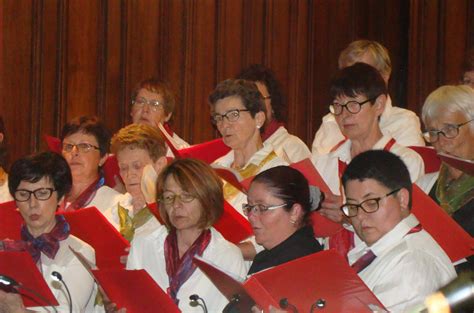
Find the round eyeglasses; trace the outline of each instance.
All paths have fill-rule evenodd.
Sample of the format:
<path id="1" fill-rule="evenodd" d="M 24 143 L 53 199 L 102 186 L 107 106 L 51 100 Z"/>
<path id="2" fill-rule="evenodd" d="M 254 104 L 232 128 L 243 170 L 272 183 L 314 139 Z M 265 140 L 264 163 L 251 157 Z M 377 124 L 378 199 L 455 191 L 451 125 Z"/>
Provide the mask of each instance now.
<path id="1" fill-rule="evenodd" d="M 434 129 L 432 130 L 427 131 L 423 133 L 423 136 L 426 142 L 430 143 L 434 143 L 438 141 L 439 140 L 439 136 L 440 134 L 444 136 L 445 138 L 452 139 L 456 137 L 459 133 L 459 128 L 473 121 L 474 121 L 474 119 L 458 124 L 451 124 L 447 125 L 441 129 L 439 130 Z"/>
<path id="2" fill-rule="evenodd" d="M 160 101 L 156 100 L 148 100 L 142 97 L 140 97 L 133 100 L 132 99 L 132 103 L 136 109 L 143 109 L 145 105 L 148 105 L 151 111 L 155 112 L 159 110 L 160 107 L 163 107 L 163 105 Z"/>
<path id="3" fill-rule="evenodd" d="M 245 216 L 250 216 L 251 212 L 255 215 L 260 215 L 265 212 L 269 210 L 273 210 L 279 208 L 281 208 L 287 206 L 287 202 L 279 205 L 267 205 L 259 204 L 251 205 L 247 203 L 243 203 L 245 204 L 242 204 L 242 209 Z"/>
<path id="4" fill-rule="evenodd" d="M 189 203 L 193 201 L 193 200 L 197 198 L 193 195 L 186 193 L 179 194 L 171 193 L 164 193 L 158 200 L 166 205 L 170 205 L 174 204 L 176 199 L 178 199 L 182 203 Z"/>
<path id="5" fill-rule="evenodd" d="M 62 146 L 62 151 L 65 152 L 72 152 L 75 147 L 79 152 L 84 153 L 86 153 L 94 149 L 95 150 L 99 150 L 100 148 L 94 145 L 87 143 L 72 144 L 68 143 L 63 143 Z"/>
<path id="6" fill-rule="evenodd" d="M 329 107 L 330 112 L 335 115 L 341 115 L 344 108 L 350 113 L 352 114 L 356 114 L 361 111 L 361 106 L 366 103 L 374 101 L 378 96 L 374 97 L 361 102 L 359 102 L 355 100 L 348 101 L 344 104 L 336 103 L 338 102 L 333 102 Z"/>
<path id="7" fill-rule="evenodd" d="M 233 109 L 235 110 L 230 110 L 223 114 L 214 113 L 211 117 L 211 122 L 215 125 L 222 122 L 225 118 L 230 122 L 236 122 L 240 117 L 240 112 L 249 112 L 249 110 L 247 109 Z"/>
<path id="8" fill-rule="evenodd" d="M 49 188 L 39 188 L 37 189 L 32 191 L 24 189 L 18 189 L 14 192 L 13 196 L 15 200 L 19 202 L 23 202 L 28 201 L 31 197 L 32 193 L 36 199 L 39 200 L 44 201 L 49 199 L 52 195 L 52 193 L 57 189 Z"/>
<path id="9" fill-rule="evenodd" d="M 343 213 L 346 217 L 353 217 L 357 216 L 358 212 L 358 209 L 361 208 L 364 212 L 368 213 L 372 213 L 376 212 L 379 208 L 379 203 L 381 200 L 394 194 L 400 190 L 400 188 L 392 191 L 383 196 L 376 198 L 369 199 L 365 200 L 359 204 L 346 203 L 341 206 L 341 209 Z"/>

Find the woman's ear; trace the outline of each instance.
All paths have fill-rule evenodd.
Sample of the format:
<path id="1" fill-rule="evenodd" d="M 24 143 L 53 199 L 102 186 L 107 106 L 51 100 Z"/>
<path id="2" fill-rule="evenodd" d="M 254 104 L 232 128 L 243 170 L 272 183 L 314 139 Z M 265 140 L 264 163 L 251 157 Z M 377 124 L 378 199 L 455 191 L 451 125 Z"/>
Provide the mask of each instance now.
<path id="1" fill-rule="evenodd" d="M 257 113 L 256 112 L 255 119 L 257 128 L 261 128 L 264 124 L 266 119 L 265 114 L 265 112 L 261 111 Z"/>
<path id="2" fill-rule="evenodd" d="M 397 200 L 399 201 L 400 207 L 402 212 L 405 212 L 409 214 L 410 211 L 409 204 L 410 195 L 408 190 L 405 188 L 401 188 L 397 193 Z"/>
<path id="3" fill-rule="evenodd" d="M 304 211 L 302 207 L 299 203 L 295 203 L 292 207 L 290 212 L 290 221 L 291 223 L 297 225 L 299 228 L 299 222 L 303 219 L 304 213 Z"/>
<path id="4" fill-rule="evenodd" d="M 380 94 L 376 99 L 374 105 L 376 109 L 378 116 L 381 116 L 385 108 L 386 103 L 387 99 L 387 96 L 384 94 Z"/>

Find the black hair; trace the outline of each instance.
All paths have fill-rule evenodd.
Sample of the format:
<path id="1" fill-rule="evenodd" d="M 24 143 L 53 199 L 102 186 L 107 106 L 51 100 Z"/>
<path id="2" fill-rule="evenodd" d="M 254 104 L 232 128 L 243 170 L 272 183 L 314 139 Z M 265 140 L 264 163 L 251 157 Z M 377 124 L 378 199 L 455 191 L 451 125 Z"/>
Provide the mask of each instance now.
<path id="1" fill-rule="evenodd" d="M 65 159 L 59 154 L 52 152 L 44 152 L 35 154 L 18 159 L 13 163 L 9 174 L 8 185 L 10 193 L 13 195 L 17 189 L 21 181 L 25 181 L 35 183 L 45 177 L 49 178 L 53 184 L 58 196 L 58 200 L 70 191 L 72 184 L 72 177 L 69 166 Z"/>
<path id="2" fill-rule="evenodd" d="M 268 188 L 273 196 L 280 199 L 287 204 L 284 208 L 286 211 L 290 211 L 293 204 L 297 203 L 301 205 L 305 213 L 304 218 L 305 223 L 307 224 L 312 205 L 310 197 L 309 185 L 307 180 L 302 173 L 295 169 L 287 166 L 276 166 L 260 173 L 253 179 L 252 184 L 257 182 L 262 183 Z"/>
<path id="3" fill-rule="evenodd" d="M 111 135 L 109 131 L 103 123 L 95 116 L 81 116 L 76 118 L 75 118 L 65 124 L 62 130 L 60 138 L 62 142 L 67 136 L 80 132 L 91 135 L 95 137 L 99 145 L 100 153 L 101 157 L 108 153 Z"/>
<path id="4" fill-rule="evenodd" d="M 392 190 L 404 188 L 408 190 L 409 194 L 409 208 L 411 208 L 412 198 L 412 185 L 409 172 L 404 162 L 396 155 L 390 152 L 382 150 L 369 150 L 358 155 L 350 162 L 343 174 L 342 178 L 342 182 L 345 188 L 348 181 L 355 180 L 363 181 L 367 179 L 372 179 Z"/>
<path id="5" fill-rule="evenodd" d="M 263 83 L 266 87 L 269 93 L 271 101 L 271 106 L 275 120 L 282 122 L 286 122 L 286 108 L 283 95 L 281 89 L 281 85 L 277 79 L 276 76 L 272 70 L 260 64 L 253 64 L 243 70 L 237 77 L 237 78 L 251 81 L 255 82 L 259 82 Z"/>
<path id="6" fill-rule="evenodd" d="M 330 94 L 333 100 L 334 99 L 339 96 L 345 96 L 354 98 L 358 95 L 364 95 L 369 99 L 375 98 L 382 94 L 387 94 L 387 87 L 383 78 L 379 72 L 373 67 L 367 64 L 358 62 L 348 67 L 346 67 L 338 71 L 331 81 Z"/>
<path id="7" fill-rule="evenodd" d="M 262 96 L 254 83 L 246 80 L 240 79 L 228 79 L 219 83 L 209 96 L 209 103 L 213 106 L 215 106 L 216 102 L 220 100 L 225 98 L 234 96 L 240 98 L 242 102 L 253 118 L 259 112 L 265 112 L 265 108 Z"/>

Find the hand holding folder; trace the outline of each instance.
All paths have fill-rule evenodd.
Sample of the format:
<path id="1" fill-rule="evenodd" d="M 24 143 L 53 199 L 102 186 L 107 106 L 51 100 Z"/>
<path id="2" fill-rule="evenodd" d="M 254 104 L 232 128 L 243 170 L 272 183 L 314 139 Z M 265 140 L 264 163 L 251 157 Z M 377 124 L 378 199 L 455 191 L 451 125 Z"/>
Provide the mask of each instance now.
<path id="1" fill-rule="evenodd" d="M 269 306 L 280 307 L 280 302 L 285 299 L 300 312 L 310 312 L 315 305 L 324 303 L 325 312 L 372 312 L 370 306 L 384 307 L 380 302 L 342 257 L 333 250 L 320 252 L 288 262 L 283 264 L 254 274 L 244 281 L 239 278 L 233 277 L 215 266 L 199 257 L 195 257 L 194 261 L 216 286 L 230 300 L 240 297 L 241 312 L 249 312 L 251 307 L 255 303 L 266 312 Z"/>
<path id="2" fill-rule="evenodd" d="M 61 212 L 60 214 L 64 215 L 71 228 L 71 234 L 77 237 L 91 245 L 95 249 L 97 266 L 102 269 L 105 268 L 123 268 L 124 266 L 120 261 L 120 257 L 124 255 L 125 249 L 130 247 L 128 242 L 107 220 L 95 207 L 91 207 L 70 212 Z"/>

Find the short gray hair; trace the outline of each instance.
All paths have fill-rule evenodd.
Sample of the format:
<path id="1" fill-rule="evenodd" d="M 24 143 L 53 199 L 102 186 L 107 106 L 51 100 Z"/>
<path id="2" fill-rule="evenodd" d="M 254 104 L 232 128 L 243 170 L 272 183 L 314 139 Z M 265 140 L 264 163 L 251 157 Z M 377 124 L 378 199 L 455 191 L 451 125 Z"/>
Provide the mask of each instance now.
<path id="1" fill-rule="evenodd" d="M 447 112 L 455 113 L 458 112 L 462 113 L 468 121 L 474 119 L 474 90 L 468 86 L 462 85 L 446 85 L 438 88 L 427 97 L 422 108 L 422 119 L 425 126 L 428 119 L 435 119 L 441 116 Z M 471 130 L 474 130 L 474 123 L 470 123 Z"/>

